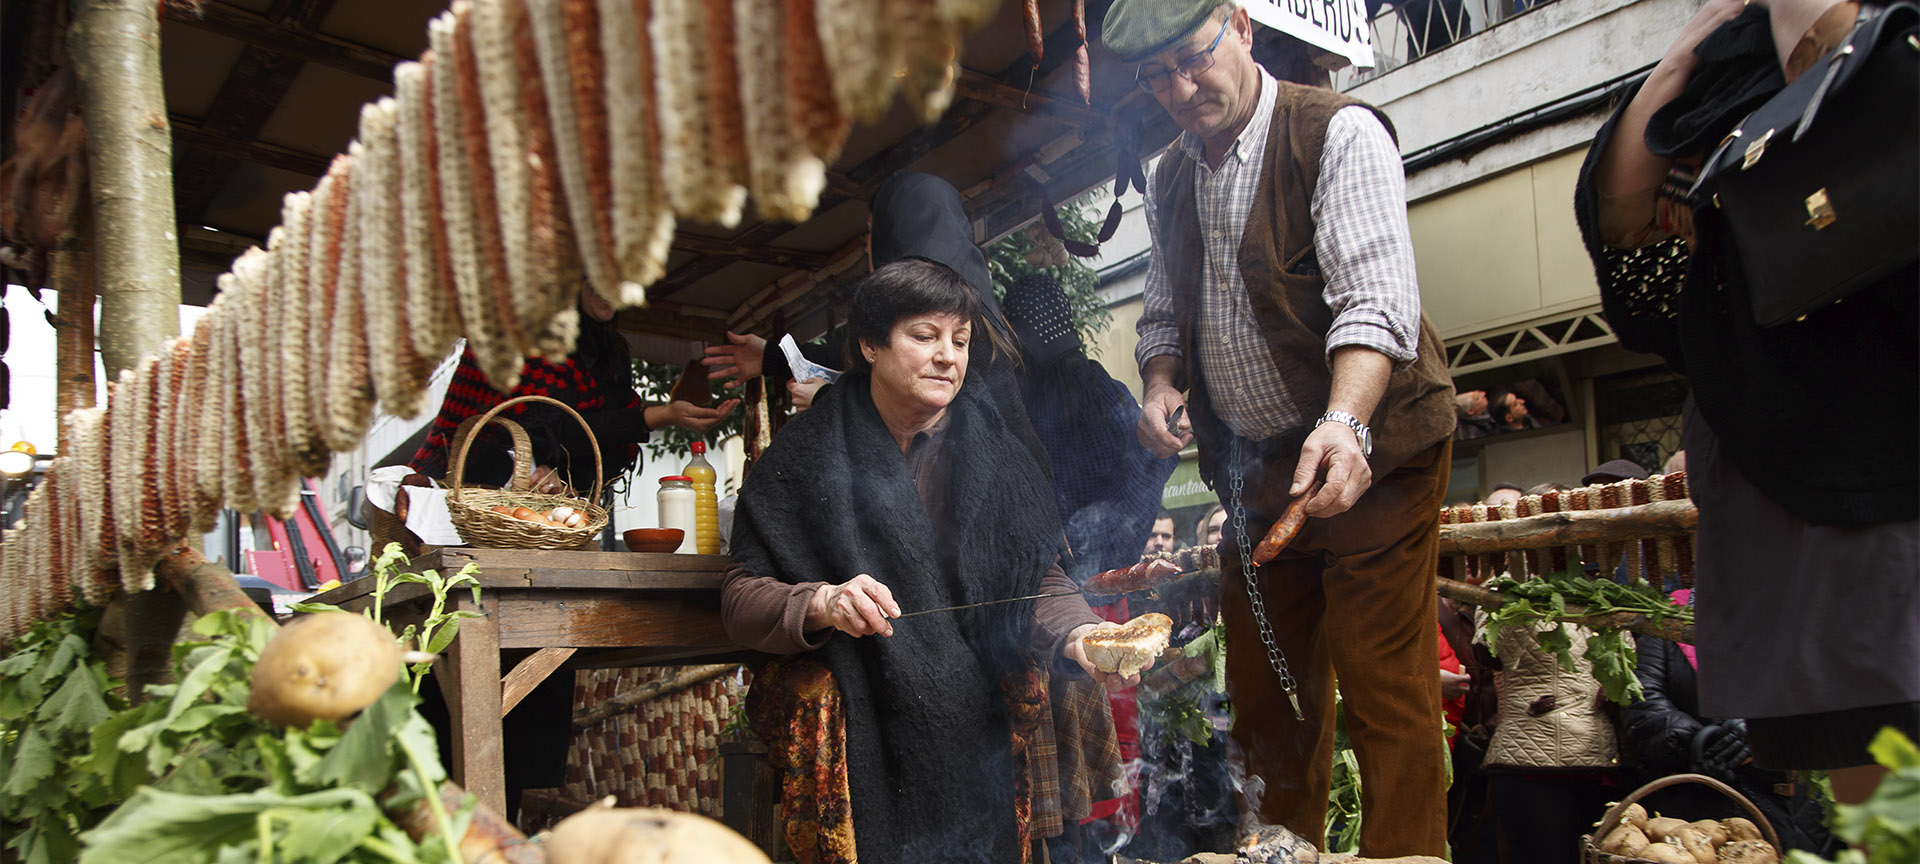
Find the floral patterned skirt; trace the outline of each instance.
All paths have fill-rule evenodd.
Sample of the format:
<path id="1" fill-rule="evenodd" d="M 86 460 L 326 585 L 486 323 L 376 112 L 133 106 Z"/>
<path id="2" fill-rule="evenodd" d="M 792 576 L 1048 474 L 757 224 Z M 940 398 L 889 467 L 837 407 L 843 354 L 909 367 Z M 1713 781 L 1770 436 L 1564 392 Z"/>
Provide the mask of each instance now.
<path id="1" fill-rule="evenodd" d="M 767 746 L 769 760 L 782 777 L 781 813 L 785 839 L 798 864 L 858 864 L 845 745 L 845 720 L 841 695 L 831 672 L 817 659 L 802 655 L 776 659 L 757 674 L 747 697 L 747 713 L 754 732 Z M 1010 674 L 1001 686 L 1013 728 L 1012 750 L 1015 768 L 1016 821 L 1023 864 L 1030 864 L 1036 768 L 1044 775 L 1048 766 L 1034 765 L 1034 743 L 1048 704 L 1045 678 L 1037 665 L 1029 664 L 1023 673 Z"/>

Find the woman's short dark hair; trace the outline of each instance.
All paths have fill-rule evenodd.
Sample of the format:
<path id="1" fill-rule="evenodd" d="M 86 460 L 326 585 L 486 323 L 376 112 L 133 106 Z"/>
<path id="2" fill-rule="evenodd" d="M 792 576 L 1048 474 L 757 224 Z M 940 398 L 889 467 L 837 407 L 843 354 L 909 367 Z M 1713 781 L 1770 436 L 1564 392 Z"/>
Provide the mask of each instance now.
<path id="1" fill-rule="evenodd" d="M 907 258 L 880 266 L 855 289 L 847 322 L 848 358 L 855 371 L 871 371 L 871 366 L 861 349 L 862 343 L 883 346 L 889 343 L 894 324 L 905 318 L 933 314 L 953 314 L 972 323 L 975 337 L 984 337 L 985 326 L 974 290 L 957 272 L 946 266 L 919 258 Z M 990 339 L 976 338 L 970 348 L 970 362 L 981 358 L 981 348 L 991 352 Z"/>

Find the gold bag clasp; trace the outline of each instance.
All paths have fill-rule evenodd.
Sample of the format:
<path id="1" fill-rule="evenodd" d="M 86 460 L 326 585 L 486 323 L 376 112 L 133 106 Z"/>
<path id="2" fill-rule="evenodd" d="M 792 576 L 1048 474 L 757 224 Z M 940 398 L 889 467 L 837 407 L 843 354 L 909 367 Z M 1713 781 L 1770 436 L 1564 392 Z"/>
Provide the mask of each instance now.
<path id="1" fill-rule="evenodd" d="M 1805 204 L 1809 217 L 1805 224 L 1811 225 L 1815 230 L 1823 229 L 1838 219 L 1825 188 L 1821 188 L 1805 198 Z"/>
<path id="2" fill-rule="evenodd" d="M 1749 169 L 1760 160 L 1768 146 L 1776 130 L 1770 129 L 1747 145 L 1745 149 L 1741 167 L 1743 171 Z"/>

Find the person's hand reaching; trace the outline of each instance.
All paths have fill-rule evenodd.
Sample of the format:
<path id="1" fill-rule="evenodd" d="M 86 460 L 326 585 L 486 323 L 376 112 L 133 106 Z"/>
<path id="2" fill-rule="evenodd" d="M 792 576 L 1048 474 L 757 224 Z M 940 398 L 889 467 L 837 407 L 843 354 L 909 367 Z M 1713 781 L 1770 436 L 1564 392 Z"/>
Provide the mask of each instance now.
<path id="1" fill-rule="evenodd" d="M 823 378 L 815 377 L 800 381 L 790 381 L 787 385 L 791 401 L 796 411 L 803 411 L 810 408 L 817 393 L 829 383 Z"/>
<path id="2" fill-rule="evenodd" d="M 726 335 L 727 344 L 707 346 L 701 363 L 709 368 L 708 380 L 727 380 L 726 388 L 738 388 L 746 382 L 763 374 L 762 359 L 768 341 L 760 336 L 738 334 L 728 331 Z"/>
<path id="3" fill-rule="evenodd" d="M 666 424 L 686 429 L 698 435 L 703 435 L 719 423 L 742 402 L 738 398 L 728 400 L 712 408 L 698 406 L 686 401 L 675 401 L 668 403 Z"/>

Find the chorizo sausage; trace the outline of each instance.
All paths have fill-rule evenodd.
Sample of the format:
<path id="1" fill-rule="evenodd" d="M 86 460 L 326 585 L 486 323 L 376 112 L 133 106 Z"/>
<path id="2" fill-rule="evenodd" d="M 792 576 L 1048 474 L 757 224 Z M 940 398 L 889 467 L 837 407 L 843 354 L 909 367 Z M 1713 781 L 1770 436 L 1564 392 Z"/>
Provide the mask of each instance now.
<path id="1" fill-rule="evenodd" d="M 1306 507 L 1308 496 L 1302 494 L 1291 502 L 1281 517 L 1270 529 L 1255 549 L 1251 559 L 1256 566 L 1266 564 L 1275 558 L 1294 538 L 1303 526 L 1307 518 Z"/>
<path id="2" fill-rule="evenodd" d="M 1154 559 L 1140 562 L 1130 567 L 1106 571 L 1089 578 L 1084 588 L 1085 593 L 1097 595 L 1115 595 L 1145 590 L 1176 581 L 1187 575 L 1176 561 L 1169 559 Z"/>
<path id="3" fill-rule="evenodd" d="M 1038 0 L 1024 0 L 1024 16 L 1029 52 L 1034 69 L 1038 69 L 1044 54 L 1044 34 L 1041 21 Z"/>

